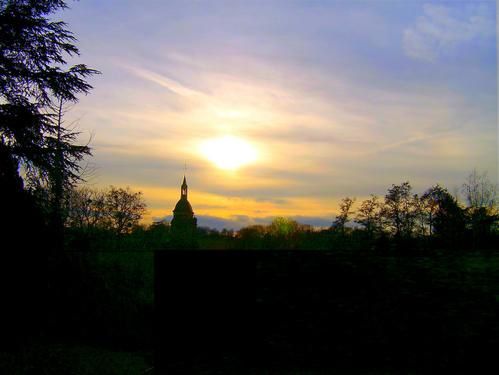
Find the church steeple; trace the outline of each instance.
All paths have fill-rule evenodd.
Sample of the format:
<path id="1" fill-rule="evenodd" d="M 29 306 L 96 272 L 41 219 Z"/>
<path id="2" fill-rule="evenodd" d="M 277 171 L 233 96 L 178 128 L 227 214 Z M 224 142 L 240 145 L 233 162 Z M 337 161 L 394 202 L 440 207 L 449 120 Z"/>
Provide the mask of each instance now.
<path id="1" fill-rule="evenodd" d="M 197 220 L 194 215 L 192 207 L 187 198 L 188 192 L 188 186 L 186 180 L 185 173 L 181 187 L 181 196 L 173 211 L 173 218 L 171 222 L 172 238 L 172 246 L 175 248 L 194 248 L 197 246 L 196 237 Z"/>
<path id="2" fill-rule="evenodd" d="M 186 178 L 184 174 L 183 182 L 181 186 L 181 198 L 187 199 L 188 187 L 187 183 L 186 182 Z"/>
<path id="3" fill-rule="evenodd" d="M 192 208 L 187 198 L 188 194 L 188 186 L 187 184 L 185 175 L 184 174 L 183 181 L 181 187 L 181 195 L 179 200 L 176 205 L 174 211 L 173 209 L 174 216 L 174 220 L 176 217 L 183 216 L 192 218 L 194 213 L 193 212 Z"/>

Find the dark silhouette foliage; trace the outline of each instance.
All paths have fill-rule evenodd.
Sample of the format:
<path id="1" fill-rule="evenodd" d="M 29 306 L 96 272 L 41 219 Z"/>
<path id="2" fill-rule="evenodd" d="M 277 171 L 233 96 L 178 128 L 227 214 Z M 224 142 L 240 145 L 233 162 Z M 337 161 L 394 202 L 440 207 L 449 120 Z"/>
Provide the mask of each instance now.
<path id="1" fill-rule="evenodd" d="M 76 102 L 78 95 L 88 93 L 91 87 L 87 79 L 98 72 L 82 64 L 67 66 L 67 58 L 79 54 L 74 35 L 68 30 L 64 22 L 51 20 L 51 15 L 67 6 L 64 0 L 1 0 L 0 5 L 0 193 L 4 199 L 0 225 L 3 253 L 15 258 L 10 261 L 4 260 L 13 274 L 6 285 L 18 285 L 21 289 L 16 295 L 7 295 L 4 301 L 12 310 L 12 315 L 26 323 L 14 333 L 14 340 L 7 331 L 3 338 L 10 342 L 22 341 L 28 336 L 35 336 L 45 328 L 40 315 L 34 317 L 34 312 L 39 311 L 40 301 L 47 299 L 47 290 L 41 288 L 48 285 L 51 292 L 54 287 L 54 280 L 46 280 L 47 274 L 52 275 L 60 263 L 53 258 L 46 258 L 48 249 L 58 252 L 62 249 L 62 220 L 48 217 L 45 196 L 38 188 L 48 186 L 57 175 L 69 184 L 78 178 L 81 159 L 90 152 L 88 147 L 75 144 L 74 134 L 61 129 L 57 108 L 62 101 Z M 34 284 L 28 281 L 38 277 L 43 278 Z"/>
<path id="2" fill-rule="evenodd" d="M 489 243 L 492 239 L 494 231 L 497 231 L 497 223 L 499 219 L 499 212 L 497 206 L 497 184 L 493 184 L 488 178 L 486 173 L 479 173 L 474 169 L 468 176 L 465 182 L 462 186 L 462 191 L 468 205 L 466 209 L 465 214 L 468 229 L 471 230 L 473 238 L 473 247 L 477 248 Z"/>
<path id="3" fill-rule="evenodd" d="M 456 199 L 443 187 L 436 185 L 425 192 L 423 196 L 427 202 L 429 222 L 432 228 L 431 232 L 447 246 L 457 244 L 462 237 L 465 228 L 464 211 L 460 208 Z"/>
<path id="4" fill-rule="evenodd" d="M 10 194 L 8 202 L 14 211 L 19 208 L 21 202 L 16 200 L 22 192 L 32 195 L 31 203 L 38 206 L 24 212 L 36 210 L 45 213 L 49 212 L 53 216 L 44 220 L 50 230 L 52 239 L 51 248 L 60 252 L 62 245 L 62 219 L 61 206 L 64 187 L 79 179 L 80 163 L 83 157 L 90 154 L 90 149 L 85 145 L 75 145 L 76 134 L 62 127 L 62 102 L 76 102 L 78 94 L 87 94 L 92 87 L 86 79 L 99 72 L 81 64 L 67 67 L 67 58 L 80 54 L 75 44 L 76 39 L 63 22 L 50 20 L 50 15 L 59 10 L 66 8 L 65 2 L 60 0 L 28 1 L 0 1 L 0 150 L 1 164 L 11 166 L 5 170 L 3 178 L 10 181 L 6 185 L 18 187 L 20 194 Z M 24 180 L 22 184 L 16 183 L 20 178 Z M 47 209 L 47 205 L 51 205 L 52 209 Z M 45 194 L 42 189 L 49 189 Z M 15 238 L 14 232 L 9 232 Z"/>
<path id="5" fill-rule="evenodd" d="M 399 185 L 392 185 L 385 196 L 382 214 L 387 229 L 397 238 L 411 236 L 414 224 L 414 216 L 412 196 L 411 192 L 412 188 L 409 182 L 407 181 Z"/>
<path id="6" fill-rule="evenodd" d="M 352 207 L 355 201 L 355 198 L 346 197 L 341 200 L 340 206 L 340 214 L 336 218 L 332 225 L 332 229 L 339 230 L 343 235 L 345 232 L 345 225 L 349 220 L 350 216 L 353 212 L 352 211 Z"/>
<path id="7" fill-rule="evenodd" d="M 64 155 L 62 165 L 69 178 L 78 178 L 78 161 L 89 152 L 88 147 L 73 144 L 74 139 L 71 135 L 57 139 L 57 118 L 57 114 L 50 113 L 51 108 L 57 108 L 60 101 L 77 102 L 77 94 L 87 94 L 92 87 L 85 79 L 99 72 L 82 64 L 66 67 L 66 57 L 80 54 L 78 49 L 74 44 L 76 39 L 63 22 L 50 20 L 48 16 L 56 11 L 66 7 L 65 1 L 56 0 L 52 1 L 1 1 L 0 6 L 0 92 L 2 102 L 0 106 L 0 125 L 1 145 L 7 149 L 10 157 L 27 169 L 29 175 L 47 178 L 49 173 L 57 167 L 58 151 Z M 58 143 L 54 145 L 55 138 Z"/>
<path id="8" fill-rule="evenodd" d="M 366 232 L 367 237 L 371 240 L 375 234 L 380 232 L 382 228 L 381 221 L 381 205 L 377 196 L 371 194 L 371 198 L 363 201 L 360 207 L 357 211 L 357 214 L 355 218 L 355 222 L 363 226 Z"/>

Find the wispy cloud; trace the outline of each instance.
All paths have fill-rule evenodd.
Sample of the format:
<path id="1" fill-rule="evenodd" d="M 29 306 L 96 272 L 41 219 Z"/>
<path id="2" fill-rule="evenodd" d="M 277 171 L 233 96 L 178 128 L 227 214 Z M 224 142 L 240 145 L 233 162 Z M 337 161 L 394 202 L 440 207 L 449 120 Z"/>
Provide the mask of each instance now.
<path id="1" fill-rule="evenodd" d="M 167 89 L 176 94 L 185 97 L 195 97 L 202 96 L 205 95 L 201 92 L 188 87 L 173 79 L 163 74 L 156 73 L 156 72 L 139 67 L 132 66 L 124 64 L 119 64 L 125 69 L 139 77 L 156 84 Z"/>
<path id="2" fill-rule="evenodd" d="M 472 40 L 476 38 L 484 38 L 495 35 L 495 21 L 494 13 L 488 8 L 486 4 L 481 4 L 477 6 L 470 6 L 462 8 L 458 11 L 452 8 L 441 5 L 425 4 L 423 8 L 424 15 L 419 17 L 414 25 L 405 29 L 403 36 L 403 44 L 406 55 L 412 58 L 424 61 L 431 62 L 436 61 L 440 55 L 445 53 L 458 45 Z"/>

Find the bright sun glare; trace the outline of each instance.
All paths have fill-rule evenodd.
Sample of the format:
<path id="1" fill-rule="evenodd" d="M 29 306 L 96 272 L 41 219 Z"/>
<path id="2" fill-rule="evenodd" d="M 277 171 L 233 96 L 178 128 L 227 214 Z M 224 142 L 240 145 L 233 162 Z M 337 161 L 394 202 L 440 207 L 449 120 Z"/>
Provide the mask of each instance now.
<path id="1" fill-rule="evenodd" d="M 250 143 L 240 138 L 232 136 L 224 136 L 218 138 L 210 139 L 203 142 L 200 146 L 200 150 L 204 157 L 205 157 L 219 168 L 227 170 L 235 170 L 243 166 L 256 161 L 257 157 L 257 151 Z"/>

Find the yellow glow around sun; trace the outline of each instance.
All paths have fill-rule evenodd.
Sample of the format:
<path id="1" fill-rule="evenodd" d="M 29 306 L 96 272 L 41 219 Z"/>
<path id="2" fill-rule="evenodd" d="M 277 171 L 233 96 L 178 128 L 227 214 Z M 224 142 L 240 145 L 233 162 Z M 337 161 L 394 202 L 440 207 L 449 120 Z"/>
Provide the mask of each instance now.
<path id="1" fill-rule="evenodd" d="M 251 163 L 257 160 L 257 149 L 248 142 L 240 138 L 232 136 L 225 136 L 208 140 L 201 143 L 200 150 L 203 156 L 214 164 L 219 168 L 227 170 L 234 170 Z"/>

